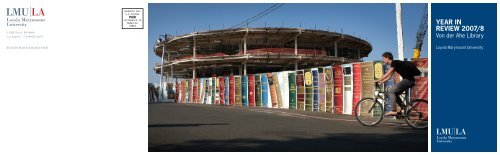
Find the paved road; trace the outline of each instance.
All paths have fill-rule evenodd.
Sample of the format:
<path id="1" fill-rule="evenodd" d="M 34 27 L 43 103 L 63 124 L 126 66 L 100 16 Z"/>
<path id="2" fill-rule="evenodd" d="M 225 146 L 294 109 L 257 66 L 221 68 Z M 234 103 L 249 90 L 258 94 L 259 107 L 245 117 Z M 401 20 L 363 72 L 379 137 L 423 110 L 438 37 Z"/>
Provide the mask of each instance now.
<path id="1" fill-rule="evenodd" d="M 427 130 L 416 130 L 406 125 L 403 121 L 386 119 L 376 127 L 363 127 L 352 116 L 295 110 L 258 108 L 220 106 L 216 105 L 182 104 L 149 104 L 148 143 L 150 152 L 159 151 L 251 151 L 267 152 L 274 151 L 287 152 L 292 151 L 297 152 L 302 151 L 315 152 L 319 151 L 323 152 L 380 151 L 388 152 L 397 151 L 428 151 L 428 135 Z"/>

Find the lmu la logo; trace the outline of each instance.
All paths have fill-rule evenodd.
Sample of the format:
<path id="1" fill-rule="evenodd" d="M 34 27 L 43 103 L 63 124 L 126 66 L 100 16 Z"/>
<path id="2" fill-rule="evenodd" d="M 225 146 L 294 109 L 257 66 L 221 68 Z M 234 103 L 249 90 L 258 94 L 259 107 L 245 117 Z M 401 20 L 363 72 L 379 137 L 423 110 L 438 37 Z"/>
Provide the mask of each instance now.
<path id="1" fill-rule="evenodd" d="M 7 16 L 45 16 L 43 8 L 30 8 L 7 8 Z"/>
<path id="2" fill-rule="evenodd" d="M 436 128 L 436 134 L 439 135 L 466 135 L 466 132 L 464 128 Z"/>

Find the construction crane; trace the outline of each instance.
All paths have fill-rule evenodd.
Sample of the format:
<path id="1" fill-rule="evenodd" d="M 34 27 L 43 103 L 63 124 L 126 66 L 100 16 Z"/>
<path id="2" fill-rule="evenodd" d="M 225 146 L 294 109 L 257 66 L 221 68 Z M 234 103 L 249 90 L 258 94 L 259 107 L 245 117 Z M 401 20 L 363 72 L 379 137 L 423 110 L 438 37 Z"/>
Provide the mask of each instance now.
<path id="1" fill-rule="evenodd" d="M 418 29 L 416 36 L 416 43 L 413 54 L 413 60 L 418 60 L 420 57 L 421 48 L 423 43 L 423 40 L 427 32 L 427 22 L 428 16 L 427 9 L 427 5 L 426 5 L 424 10 L 424 14 L 423 15 L 419 26 Z"/>

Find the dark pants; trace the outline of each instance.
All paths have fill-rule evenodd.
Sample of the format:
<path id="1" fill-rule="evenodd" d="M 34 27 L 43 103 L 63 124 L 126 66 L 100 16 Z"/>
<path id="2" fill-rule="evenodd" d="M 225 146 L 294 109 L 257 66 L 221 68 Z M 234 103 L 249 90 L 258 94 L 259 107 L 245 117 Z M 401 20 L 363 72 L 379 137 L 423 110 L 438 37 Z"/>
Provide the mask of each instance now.
<path id="1" fill-rule="evenodd" d="M 390 89 L 388 93 L 388 96 L 390 100 L 391 108 L 392 111 L 396 111 L 397 110 L 396 103 L 401 106 L 402 102 L 401 98 L 399 96 L 400 94 L 409 88 L 413 87 L 415 85 L 415 81 L 413 80 L 403 79 L 403 80 L 396 84 L 395 85 L 395 86 Z"/>

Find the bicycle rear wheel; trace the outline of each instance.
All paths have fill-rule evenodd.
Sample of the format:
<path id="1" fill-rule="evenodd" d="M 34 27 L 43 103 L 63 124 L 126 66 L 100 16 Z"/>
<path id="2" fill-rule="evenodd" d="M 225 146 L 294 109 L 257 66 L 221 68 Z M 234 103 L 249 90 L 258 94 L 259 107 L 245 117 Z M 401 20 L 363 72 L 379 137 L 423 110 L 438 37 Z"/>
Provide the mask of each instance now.
<path id="1" fill-rule="evenodd" d="M 381 122 L 383 118 L 383 107 L 381 103 L 372 98 L 364 98 L 357 103 L 355 110 L 355 116 L 358 122 L 365 126 L 374 126 Z"/>
<path id="2" fill-rule="evenodd" d="M 410 105 L 406 107 L 406 113 L 405 120 L 407 124 L 416 129 L 423 129 L 427 128 L 428 124 L 428 103 L 426 100 L 422 99 L 418 99 L 411 101 Z"/>

